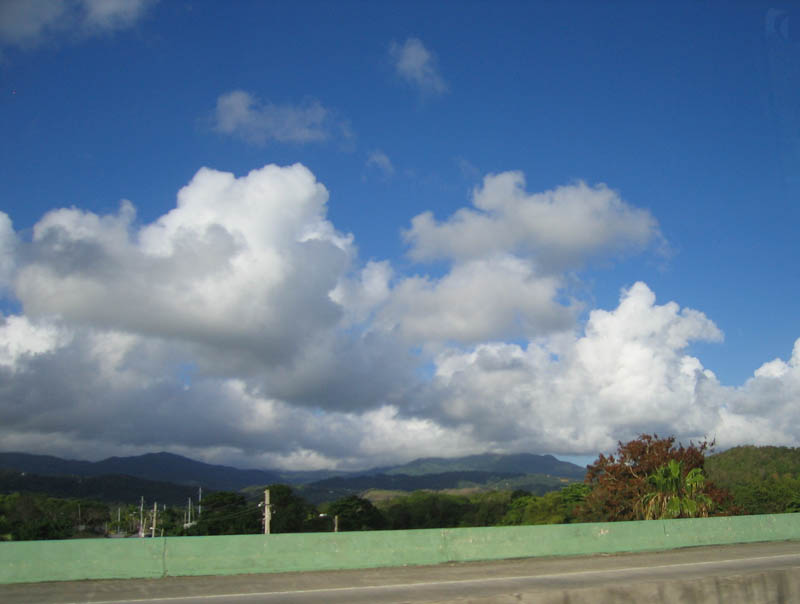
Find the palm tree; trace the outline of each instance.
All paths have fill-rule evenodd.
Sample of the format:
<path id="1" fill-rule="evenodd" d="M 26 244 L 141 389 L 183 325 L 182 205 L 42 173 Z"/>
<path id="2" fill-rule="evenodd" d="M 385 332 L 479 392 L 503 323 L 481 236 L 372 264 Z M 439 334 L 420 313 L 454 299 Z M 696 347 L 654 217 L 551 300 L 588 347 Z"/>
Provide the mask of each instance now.
<path id="1" fill-rule="evenodd" d="M 707 517 L 713 504 L 711 498 L 703 492 L 705 481 L 702 469 L 694 468 L 683 476 L 683 462 L 672 459 L 666 464 L 658 468 L 648 477 L 647 482 L 653 488 L 641 497 L 637 505 L 637 510 L 642 518 L 648 520 L 653 519 L 697 517 Z"/>

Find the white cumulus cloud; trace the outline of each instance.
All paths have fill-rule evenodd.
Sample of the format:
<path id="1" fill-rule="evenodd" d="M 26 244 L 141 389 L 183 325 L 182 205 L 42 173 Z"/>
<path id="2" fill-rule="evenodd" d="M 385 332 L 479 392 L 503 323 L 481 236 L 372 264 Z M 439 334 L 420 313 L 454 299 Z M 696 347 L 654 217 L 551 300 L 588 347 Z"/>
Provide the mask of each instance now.
<path id="1" fill-rule="evenodd" d="M 335 125 L 331 112 L 316 101 L 308 101 L 299 105 L 284 104 L 280 105 L 261 101 L 249 93 L 241 90 L 235 90 L 218 96 L 214 117 L 214 129 L 222 134 L 231 135 L 253 144 L 263 144 L 271 140 L 280 142 L 303 143 L 323 141 L 329 138 Z"/>
<path id="2" fill-rule="evenodd" d="M 87 25 L 101 30 L 109 30 L 125 28 L 133 25 L 156 0 L 80 0 L 86 13 L 85 18 Z"/>
<path id="3" fill-rule="evenodd" d="M 522 450 L 535 449 L 566 453 L 577 451 L 589 453 L 610 449 L 617 442 L 644 432 L 675 433 L 684 439 L 701 437 L 719 426 L 719 386 L 714 375 L 684 351 L 691 341 L 721 339 L 721 332 L 704 314 L 670 303 L 657 306 L 653 292 L 641 282 L 623 292 L 618 308 L 611 311 L 593 310 L 582 334 L 575 338 L 564 335 L 528 342 L 527 346 L 505 343 L 486 343 L 467 350 L 453 349 L 441 353 L 436 360 L 436 373 L 429 402 L 446 425 L 470 426 L 476 435 L 493 446 Z"/>
<path id="4" fill-rule="evenodd" d="M 720 429 L 720 439 L 723 444 L 737 444 L 741 442 L 762 445 L 774 445 L 779 444 L 797 446 L 800 433 L 800 338 L 795 343 L 790 357 L 787 362 L 779 358 L 765 363 L 755 371 L 752 377 L 740 387 L 730 390 L 724 402 L 723 414 L 723 423 Z"/>
<path id="5" fill-rule="evenodd" d="M 0 326 L 0 366 L 5 367 L 13 373 L 23 368 L 27 361 L 39 355 L 47 354 L 61 347 L 69 341 L 69 333 L 56 325 L 46 322 L 38 324 L 33 323 L 25 317 L 13 315 L 8 317 L 0 317 L 3 322 Z"/>
<path id="6" fill-rule="evenodd" d="M 419 90 L 423 94 L 441 95 L 448 91 L 447 84 L 439 72 L 435 56 L 430 52 L 418 38 L 410 37 L 402 45 L 394 42 L 390 45 L 389 53 L 397 74 L 406 82 Z"/>
<path id="7" fill-rule="evenodd" d="M 291 358 L 305 340 L 337 323 L 343 310 L 328 296 L 349 266 L 353 254 L 351 238 L 337 232 L 324 216 L 328 192 L 303 165 L 287 167 L 267 166 L 242 177 L 203 168 L 178 195 L 178 206 L 151 224 L 136 229 L 134 207 L 125 201 L 116 215 L 100 216 L 73 208 L 49 212 L 34 227 L 28 262 L 17 271 L 15 294 L 30 317 L 56 316 L 79 324 L 155 336 L 177 338 L 216 350 L 243 349 L 273 360 Z"/>
<path id="8" fill-rule="evenodd" d="M 0 4 L 0 44 L 12 45 L 27 48 L 35 47 L 48 40 L 56 39 L 66 33 L 71 32 L 80 36 L 104 33 L 133 26 L 157 0 L 3 0 Z"/>
<path id="9" fill-rule="evenodd" d="M 591 187 L 583 183 L 559 187 L 542 193 L 529 194 L 525 190 L 525 178 L 519 171 L 487 175 L 481 187 L 475 189 L 472 199 L 473 208 L 463 208 L 441 223 L 428 211 L 413 218 L 410 228 L 403 234 L 410 247 L 410 256 L 417 260 L 431 260 L 440 258 L 463 260 L 482 257 L 499 252 L 510 252 L 535 259 L 540 268 L 557 271 L 580 266 L 590 258 L 629 251 L 638 251 L 660 238 L 657 222 L 648 211 L 629 205 L 614 191 L 603 185 Z"/>
<path id="10" fill-rule="evenodd" d="M 559 278 L 539 275 L 529 263 L 512 256 L 502 256 L 456 264 L 447 274 L 437 279 L 416 276 L 400 280 L 393 290 L 391 298 L 379 315 L 379 322 L 384 329 L 397 329 L 411 342 L 449 341 L 467 343 L 487 340 L 524 338 L 572 328 L 575 312 L 557 301 L 561 282 Z"/>
<path id="11" fill-rule="evenodd" d="M 367 167 L 371 167 L 376 169 L 385 177 L 390 177 L 394 175 L 395 169 L 390 159 L 383 151 L 375 150 L 369 154 L 366 163 Z"/>

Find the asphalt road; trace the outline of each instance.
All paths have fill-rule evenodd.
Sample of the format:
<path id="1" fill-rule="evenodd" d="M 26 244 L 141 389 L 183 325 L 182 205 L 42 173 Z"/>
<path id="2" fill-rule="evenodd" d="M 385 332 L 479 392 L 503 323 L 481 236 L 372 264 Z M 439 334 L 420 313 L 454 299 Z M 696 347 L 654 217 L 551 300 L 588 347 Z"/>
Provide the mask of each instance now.
<path id="1" fill-rule="evenodd" d="M 5 604 L 91 603 L 95 604 L 137 602 L 181 604 L 316 603 L 483 602 L 517 602 L 564 601 L 563 594 L 571 589 L 595 594 L 623 585 L 639 594 L 664 593 L 664 585 L 676 582 L 710 579 L 717 588 L 727 580 L 733 581 L 749 574 L 788 573 L 793 577 L 800 573 L 800 541 L 694 548 L 657 553 L 526 559 L 505 561 L 378 569 L 206 577 L 174 577 L 146 580 L 113 580 L 0 585 L 0 600 Z M 779 595 L 761 601 L 791 601 Z"/>

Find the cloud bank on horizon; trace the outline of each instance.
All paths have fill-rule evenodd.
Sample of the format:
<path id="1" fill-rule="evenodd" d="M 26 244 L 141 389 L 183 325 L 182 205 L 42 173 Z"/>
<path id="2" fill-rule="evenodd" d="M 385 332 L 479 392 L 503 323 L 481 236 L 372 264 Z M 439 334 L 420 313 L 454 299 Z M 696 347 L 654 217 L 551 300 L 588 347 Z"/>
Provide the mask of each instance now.
<path id="1" fill-rule="evenodd" d="M 268 165 L 241 177 L 203 167 L 178 194 L 176 207 L 149 224 L 138 224 L 133 203 L 124 200 L 115 214 L 100 215 L 73 207 L 50 211 L 36 223 L 29 241 L 14 231 L 9 216 L 0 213 L 3 287 L 20 302 L 23 313 L 5 316 L 0 331 L 0 438 L 7 449 L 79 451 L 95 456 L 168 449 L 203 458 L 296 468 L 353 467 L 429 455 L 474 453 L 486 450 L 592 454 L 642 432 L 670 433 L 685 440 L 716 436 L 721 446 L 747 442 L 795 443 L 800 427 L 781 411 L 800 395 L 800 339 L 790 359 L 765 362 L 743 386 L 725 386 L 685 349 L 693 341 L 721 341 L 723 333 L 701 311 L 656 302 L 655 293 L 642 281 L 622 290 L 617 308 L 591 310 L 585 323 L 579 320 L 580 302 L 565 298 L 568 271 L 595 258 L 646 249 L 662 239 L 653 215 L 626 202 L 605 185 L 574 184 L 529 194 L 518 171 L 488 175 L 473 193 L 471 205 L 438 222 L 429 212 L 413 217 L 405 234 L 410 258 L 445 257 L 449 265 L 440 276 L 401 273 L 388 261 L 360 261 L 354 235 L 342 233 L 326 217 L 329 192 L 304 165 L 283 166 Z"/>

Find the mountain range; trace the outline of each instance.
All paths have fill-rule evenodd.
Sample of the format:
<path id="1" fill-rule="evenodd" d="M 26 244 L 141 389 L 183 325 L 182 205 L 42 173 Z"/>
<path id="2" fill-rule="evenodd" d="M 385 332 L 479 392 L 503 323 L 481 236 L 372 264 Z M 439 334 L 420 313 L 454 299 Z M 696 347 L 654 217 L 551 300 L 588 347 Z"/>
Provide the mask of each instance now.
<path id="1" fill-rule="evenodd" d="M 63 459 L 52 456 L 17 453 L 0 453 L 0 468 L 35 474 L 42 476 L 69 476 L 92 477 L 108 475 L 125 475 L 147 480 L 167 482 L 183 485 L 204 487 L 215 490 L 230 490 L 235 491 L 250 485 L 283 482 L 282 477 L 278 472 L 259 470 L 244 470 L 226 466 L 208 464 L 170 453 L 161 452 L 128 457 L 112 457 L 96 462 Z"/>
<path id="2" fill-rule="evenodd" d="M 544 485 L 558 484 L 558 480 L 581 480 L 586 468 L 558 460 L 550 455 L 517 454 L 513 455 L 487 454 L 456 458 L 422 458 L 402 465 L 376 468 L 357 472 L 325 471 L 291 472 L 272 470 L 240 469 L 228 466 L 208 464 L 170 453 L 162 452 L 129 457 L 113 457 L 95 462 L 64 459 L 52 456 L 9 452 L 0 454 L 0 492 L 25 490 L 55 494 L 113 500 L 121 485 L 125 485 L 125 500 L 133 491 L 142 490 L 165 502 L 186 498 L 185 489 L 201 487 L 208 490 L 239 491 L 247 487 L 281 483 L 293 485 L 317 499 L 324 498 L 324 493 L 349 493 L 372 488 L 389 488 L 411 490 L 426 488 L 437 489 L 451 488 L 463 483 L 478 484 L 533 475 L 539 477 L 532 482 Z M 163 494 L 158 494 L 158 483 L 163 484 Z M 109 487 L 100 477 L 109 478 Z"/>
<path id="3" fill-rule="evenodd" d="M 551 455 L 537 455 L 528 453 L 514 454 L 492 454 L 488 453 L 455 458 L 421 458 L 403 465 L 385 468 L 373 473 L 382 473 L 390 475 L 401 474 L 416 476 L 449 472 L 496 472 L 515 474 L 543 474 L 558 477 L 577 479 L 583 479 L 587 468 L 559 460 Z"/>
<path id="4" fill-rule="evenodd" d="M 58 457 L 14 452 L 0 453 L 0 468 L 46 476 L 67 475 L 88 477 L 115 474 L 120 474 L 151 480 L 170 482 L 183 485 L 201 486 L 216 490 L 238 490 L 247 486 L 268 484 L 280 482 L 297 485 L 338 477 L 368 476 L 377 474 L 418 476 L 451 472 L 486 472 L 512 474 L 540 474 L 573 479 L 583 479 L 585 468 L 559 460 L 551 455 L 517 454 L 510 455 L 488 454 L 454 458 L 421 458 L 402 465 L 382 467 L 359 471 L 294 471 L 245 469 L 209 464 L 174 454 L 164 452 L 125 457 L 112 457 L 96 462 L 63 459 Z"/>

